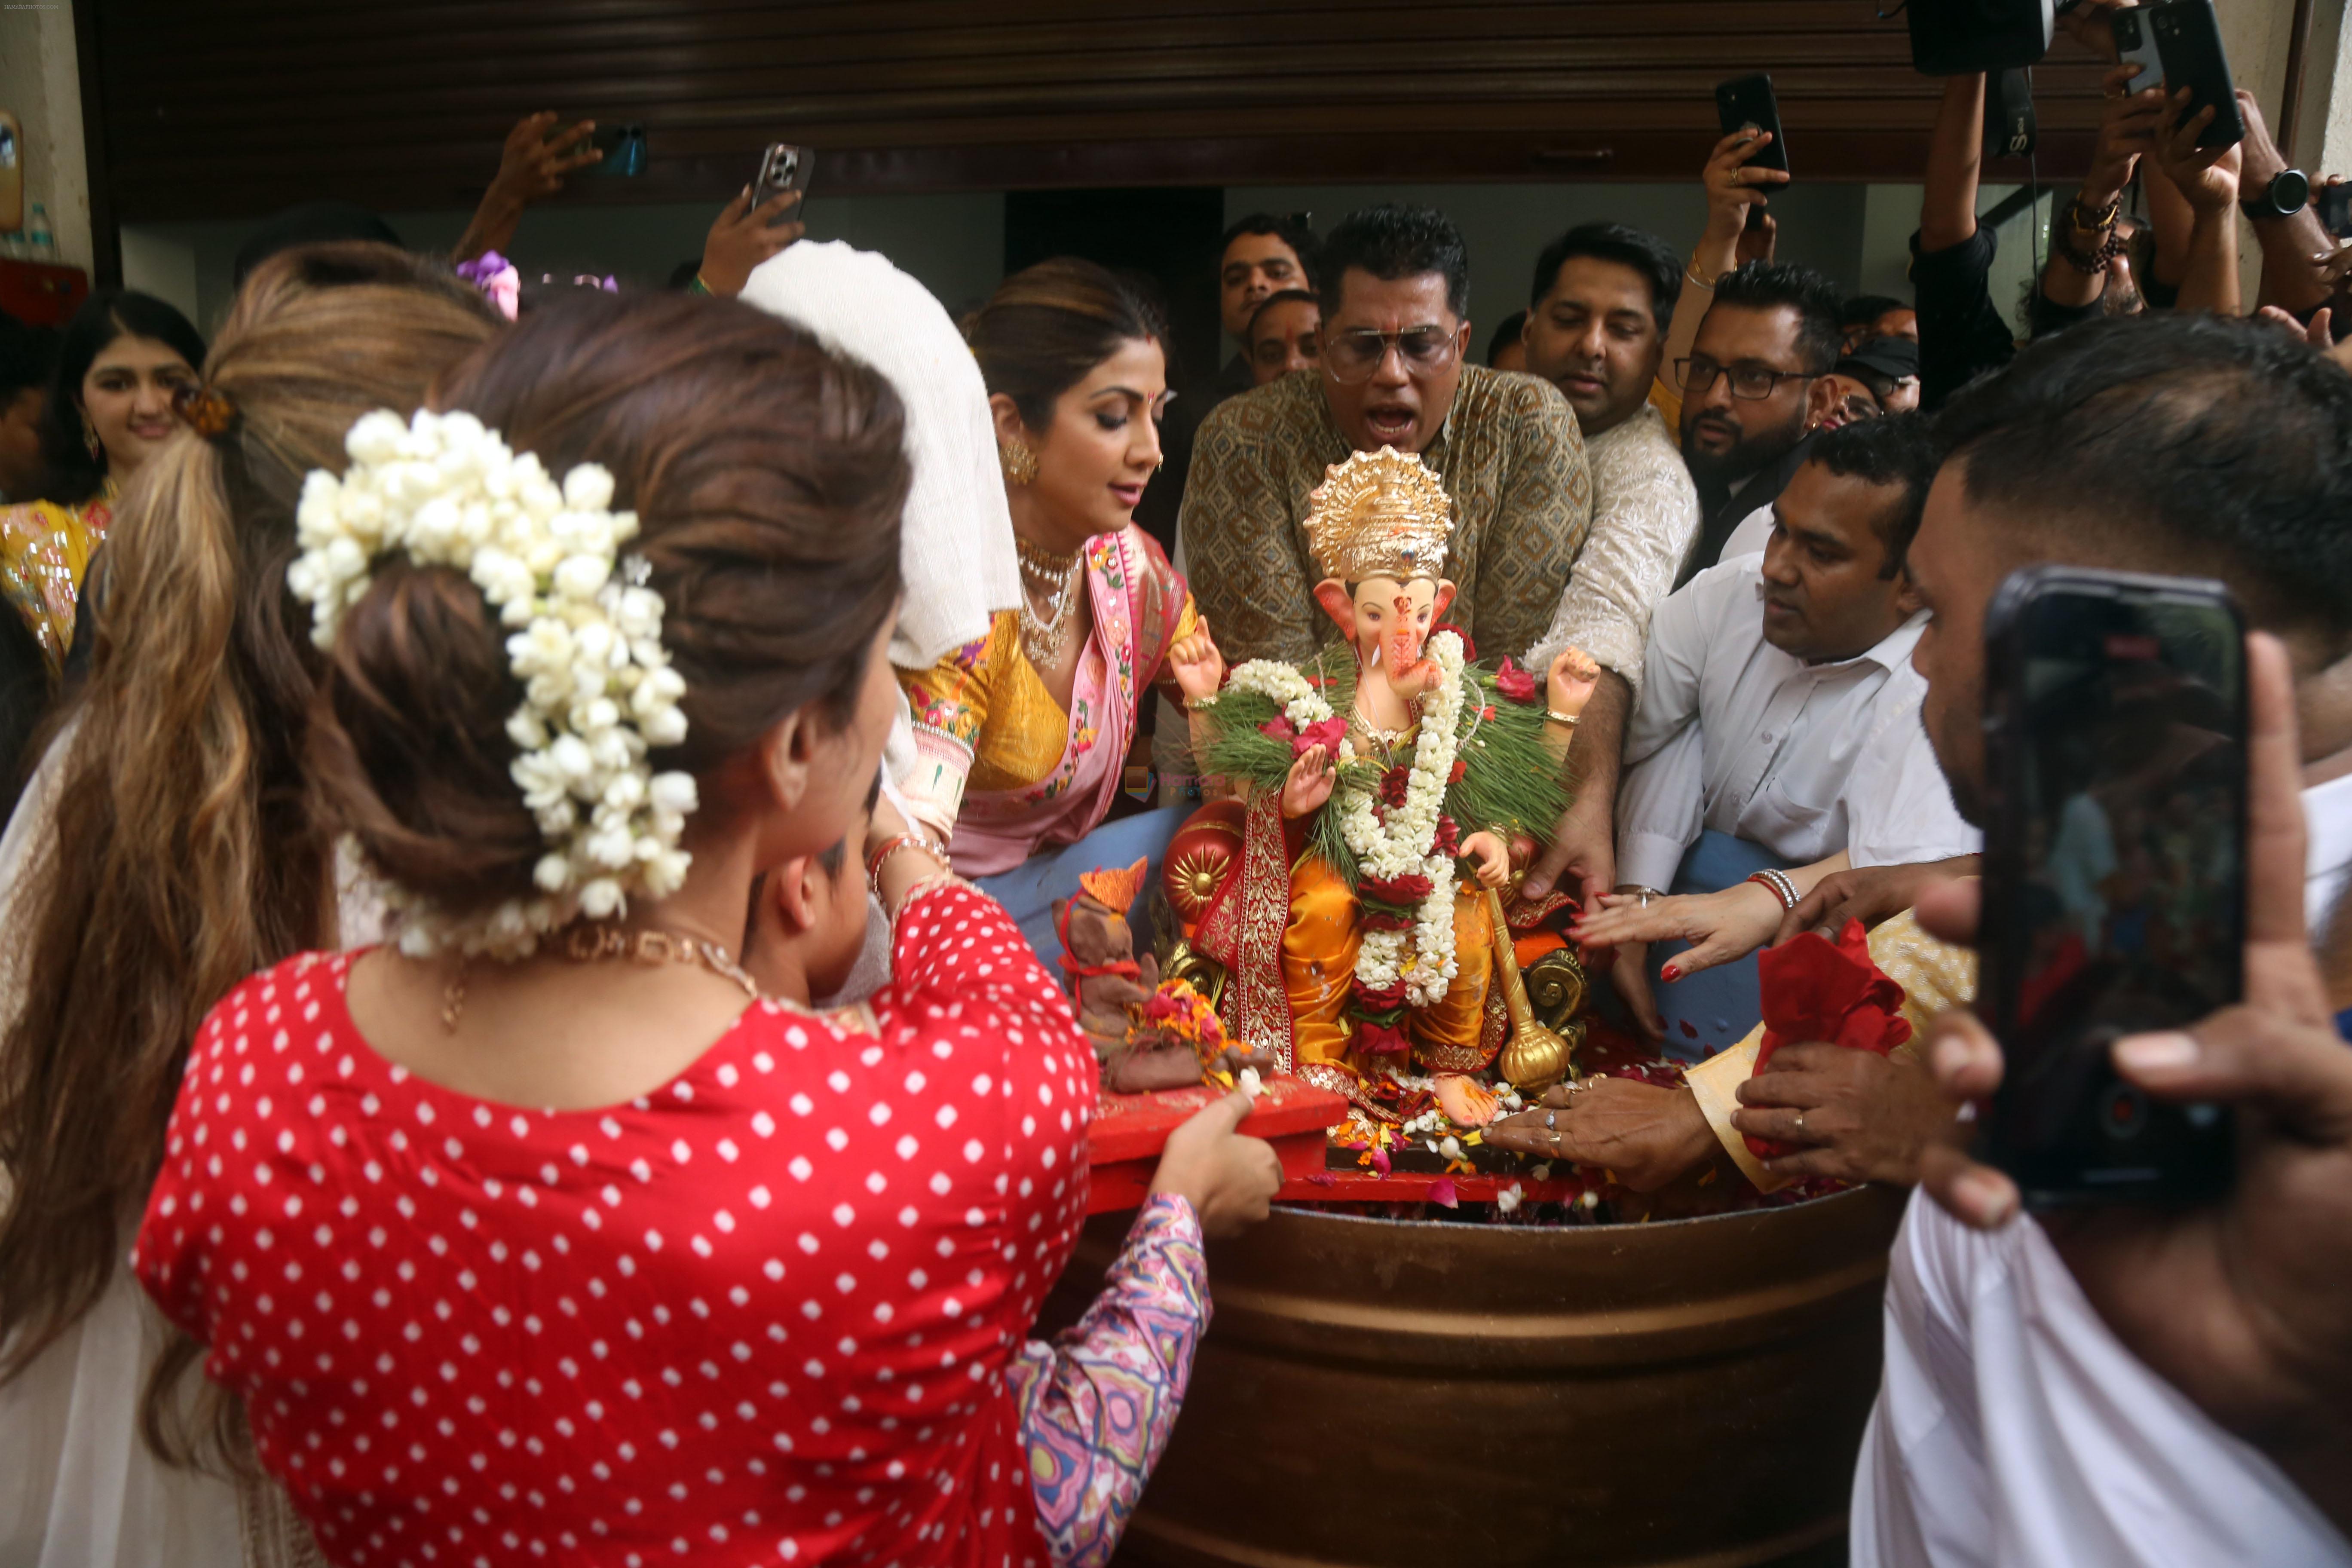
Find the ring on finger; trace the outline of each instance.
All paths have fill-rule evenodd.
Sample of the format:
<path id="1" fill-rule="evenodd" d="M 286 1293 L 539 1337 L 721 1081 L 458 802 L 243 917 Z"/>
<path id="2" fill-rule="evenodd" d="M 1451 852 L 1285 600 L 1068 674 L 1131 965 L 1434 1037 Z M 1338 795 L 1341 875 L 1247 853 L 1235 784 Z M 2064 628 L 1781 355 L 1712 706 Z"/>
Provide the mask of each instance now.
<path id="1" fill-rule="evenodd" d="M 1801 1110 L 1795 1115 L 1794 1125 L 1794 1131 L 1801 1135 L 1804 1132 L 1805 1125 L 1804 1113 Z"/>

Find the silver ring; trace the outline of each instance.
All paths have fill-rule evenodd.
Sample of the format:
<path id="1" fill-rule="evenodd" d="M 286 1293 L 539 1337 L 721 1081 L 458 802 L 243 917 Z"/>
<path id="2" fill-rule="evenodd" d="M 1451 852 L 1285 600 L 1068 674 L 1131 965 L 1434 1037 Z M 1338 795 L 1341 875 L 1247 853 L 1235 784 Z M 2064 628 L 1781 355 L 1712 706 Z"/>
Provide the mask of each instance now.
<path id="1" fill-rule="evenodd" d="M 1545 1124 L 1548 1129 L 1556 1128 L 1557 1122 L 1556 1111 L 1547 1111 Z"/>

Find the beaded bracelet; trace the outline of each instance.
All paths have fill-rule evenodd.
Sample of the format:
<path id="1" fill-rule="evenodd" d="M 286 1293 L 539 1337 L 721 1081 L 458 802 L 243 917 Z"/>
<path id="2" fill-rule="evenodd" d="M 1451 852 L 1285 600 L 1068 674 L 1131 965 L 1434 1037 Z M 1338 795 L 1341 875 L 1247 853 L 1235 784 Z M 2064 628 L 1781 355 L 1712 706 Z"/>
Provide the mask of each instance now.
<path id="1" fill-rule="evenodd" d="M 869 887 L 877 900 L 882 899 L 880 874 L 887 861 L 896 853 L 908 848 L 918 849 L 940 864 L 943 868 L 950 866 L 946 855 L 921 835 L 910 831 L 898 834 L 886 840 L 867 858 L 866 869 Z"/>
<path id="2" fill-rule="evenodd" d="M 1780 901 L 1785 910 L 1792 910 L 1801 900 L 1791 881 L 1782 870 L 1769 868 L 1751 874 L 1746 880 L 1762 885 Z"/>

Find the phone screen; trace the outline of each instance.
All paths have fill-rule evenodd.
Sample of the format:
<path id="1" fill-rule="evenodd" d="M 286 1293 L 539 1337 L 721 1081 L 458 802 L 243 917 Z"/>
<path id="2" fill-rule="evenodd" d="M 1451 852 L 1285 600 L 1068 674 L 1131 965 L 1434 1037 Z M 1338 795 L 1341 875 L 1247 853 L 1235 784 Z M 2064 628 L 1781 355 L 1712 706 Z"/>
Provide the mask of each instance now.
<path id="1" fill-rule="evenodd" d="M 2044 584 L 2025 594 L 2006 630 L 1993 757 L 1997 803 L 1988 845 L 1987 986 L 2008 1065 L 1989 1127 L 1999 1162 L 2039 1201 L 2208 1188 L 2225 1167 L 2227 1122 L 2216 1108 L 2153 1103 L 2112 1072 L 2107 1047 L 2121 1035 L 2180 1026 L 2240 999 L 2243 928 L 2245 755 L 2242 626 L 2218 589 Z"/>

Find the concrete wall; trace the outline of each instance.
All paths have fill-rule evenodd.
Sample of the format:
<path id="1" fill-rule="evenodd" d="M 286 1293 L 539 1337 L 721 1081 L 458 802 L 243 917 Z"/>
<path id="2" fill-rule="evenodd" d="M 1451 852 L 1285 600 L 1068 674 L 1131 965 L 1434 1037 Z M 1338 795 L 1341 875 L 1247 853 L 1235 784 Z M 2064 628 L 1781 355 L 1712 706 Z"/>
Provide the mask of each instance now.
<path id="1" fill-rule="evenodd" d="M 91 264 L 91 226 L 73 17 L 68 0 L 11 4 L 0 9 L 0 105 L 16 117 L 24 129 L 25 211 L 37 200 L 44 203 L 63 262 L 88 269 Z"/>

